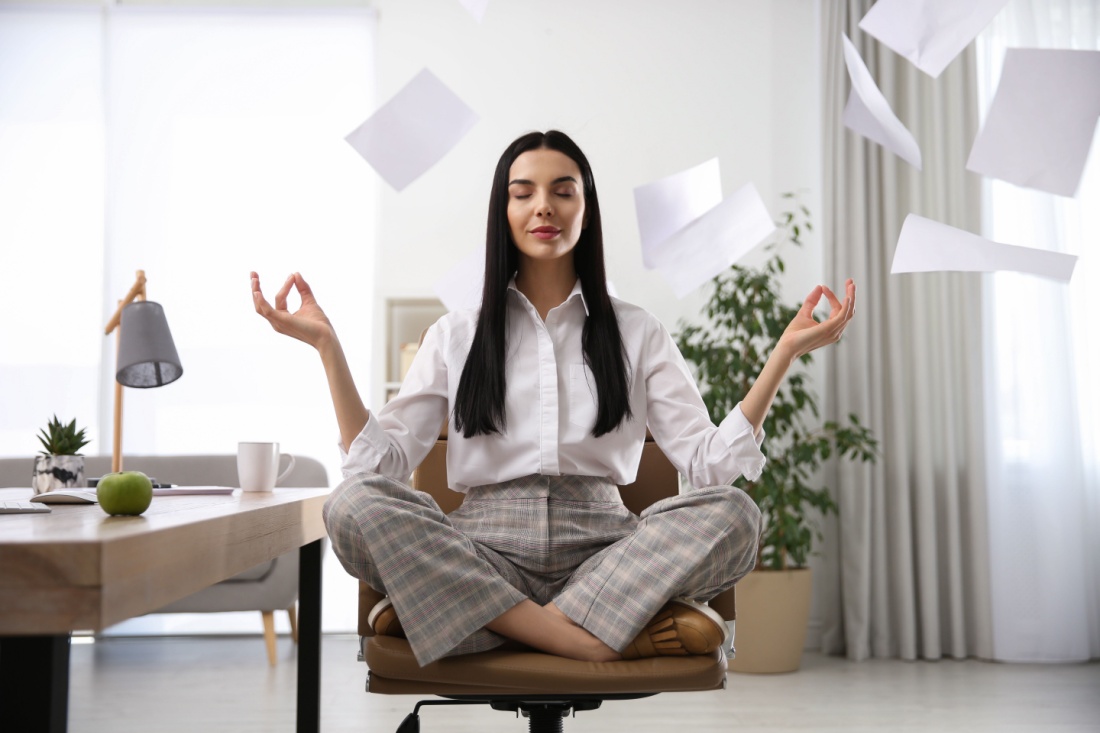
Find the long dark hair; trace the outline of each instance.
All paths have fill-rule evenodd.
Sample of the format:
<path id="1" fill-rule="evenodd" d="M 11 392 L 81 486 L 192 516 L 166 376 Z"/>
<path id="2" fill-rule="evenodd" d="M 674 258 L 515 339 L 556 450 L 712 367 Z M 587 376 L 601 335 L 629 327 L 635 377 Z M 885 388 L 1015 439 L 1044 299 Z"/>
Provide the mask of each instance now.
<path id="1" fill-rule="evenodd" d="M 606 286 L 601 219 L 597 193 L 590 164 L 580 148 L 564 133 L 552 130 L 523 135 L 508 146 L 499 160 L 494 175 L 488 213 L 485 274 L 482 301 L 477 327 L 458 387 L 454 409 L 454 422 L 465 438 L 500 433 L 506 429 L 505 396 L 506 313 L 509 281 L 518 269 L 518 251 L 512 238 L 507 215 L 509 174 L 513 162 L 524 152 L 545 148 L 563 153 L 577 164 L 581 172 L 587 222 L 574 249 L 574 263 L 588 310 L 582 335 L 584 358 L 594 377 L 598 400 L 597 418 L 592 433 L 596 437 L 611 432 L 632 416 L 629 404 L 629 374 L 617 318 Z"/>

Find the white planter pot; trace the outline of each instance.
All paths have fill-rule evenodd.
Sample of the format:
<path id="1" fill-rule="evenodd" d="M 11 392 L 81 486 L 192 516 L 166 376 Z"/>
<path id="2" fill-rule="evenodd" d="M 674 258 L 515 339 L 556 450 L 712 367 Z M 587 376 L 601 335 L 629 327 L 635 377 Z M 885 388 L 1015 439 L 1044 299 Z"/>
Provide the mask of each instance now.
<path id="1" fill-rule="evenodd" d="M 36 495 L 63 488 L 82 488 L 86 487 L 84 456 L 80 455 L 37 455 L 35 459 L 32 481 L 32 486 Z"/>
<path id="2" fill-rule="evenodd" d="M 729 669 L 734 672 L 761 674 L 793 672 L 799 668 L 808 625 L 812 590 L 811 571 L 807 568 L 780 571 L 756 570 L 744 577 L 736 586 L 736 657 L 729 662 Z"/>

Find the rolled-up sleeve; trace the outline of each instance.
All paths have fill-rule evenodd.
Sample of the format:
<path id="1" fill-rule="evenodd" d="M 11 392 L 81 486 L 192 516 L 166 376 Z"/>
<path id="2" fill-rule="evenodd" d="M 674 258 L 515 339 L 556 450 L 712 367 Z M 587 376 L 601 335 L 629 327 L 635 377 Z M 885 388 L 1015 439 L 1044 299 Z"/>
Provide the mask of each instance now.
<path id="1" fill-rule="evenodd" d="M 345 478 L 360 473 L 377 473 L 385 453 L 376 446 L 386 445 L 387 441 L 385 434 L 373 412 L 363 429 L 354 439 L 349 450 L 345 451 L 340 440 L 338 444 L 341 458 L 341 469 Z"/>
<path id="2" fill-rule="evenodd" d="M 741 467 L 741 475 L 751 481 L 757 480 L 762 472 L 767 459 L 760 449 L 763 443 L 765 435 L 763 428 L 755 435 L 752 425 L 743 414 L 740 401 L 719 426 L 719 432 L 732 454 L 734 462 Z"/>
<path id="3" fill-rule="evenodd" d="M 398 393 L 379 412 L 372 411 L 367 422 L 345 453 L 341 445 L 342 473 L 346 477 L 359 473 L 377 473 L 402 481 L 406 481 L 438 439 L 448 408 L 448 379 L 438 323 L 427 331 Z"/>
<path id="4" fill-rule="evenodd" d="M 760 449 L 764 438 L 763 431 L 755 435 L 752 426 L 743 414 L 739 403 L 717 427 L 711 420 L 694 378 L 668 331 L 654 318 L 646 345 L 646 359 L 647 425 L 655 440 L 669 459 L 694 487 L 702 487 L 730 484 L 741 475 L 752 481 L 758 479 L 767 460 Z"/>

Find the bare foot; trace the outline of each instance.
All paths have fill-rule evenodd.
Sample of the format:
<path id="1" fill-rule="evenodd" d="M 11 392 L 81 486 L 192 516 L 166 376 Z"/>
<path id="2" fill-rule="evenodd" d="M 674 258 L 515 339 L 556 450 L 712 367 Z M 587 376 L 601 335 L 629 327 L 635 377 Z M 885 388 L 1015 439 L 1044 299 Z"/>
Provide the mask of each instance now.
<path id="1" fill-rule="evenodd" d="M 611 661 L 618 661 L 622 659 L 621 654 L 610 647 L 598 638 L 578 625 L 558 608 L 552 601 L 542 607 L 551 614 L 559 618 L 572 627 L 583 631 L 591 645 L 586 652 L 586 660 L 602 662 Z"/>
<path id="2" fill-rule="evenodd" d="M 485 626 L 492 631 L 545 652 L 577 660 L 601 662 L 621 660 L 621 655 L 567 617 L 551 603 L 544 607 L 528 599 L 518 604 Z"/>

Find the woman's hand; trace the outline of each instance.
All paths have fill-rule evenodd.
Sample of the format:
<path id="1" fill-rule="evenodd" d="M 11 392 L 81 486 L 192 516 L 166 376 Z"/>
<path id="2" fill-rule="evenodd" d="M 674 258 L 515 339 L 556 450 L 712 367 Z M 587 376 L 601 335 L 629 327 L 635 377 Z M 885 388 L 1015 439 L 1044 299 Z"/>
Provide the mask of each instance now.
<path id="1" fill-rule="evenodd" d="M 291 274 L 275 296 L 275 307 L 271 306 L 262 294 L 257 273 L 251 272 L 251 287 L 256 311 L 269 322 L 276 332 L 291 336 L 316 348 L 320 354 L 325 370 L 345 451 L 349 450 L 354 439 L 363 429 L 370 417 L 355 386 L 347 361 L 331 323 L 318 304 L 309 286 L 299 273 Z M 288 311 L 287 300 L 291 288 L 296 289 L 301 299 L 301 305 L 293 314 Z"/>
<path id="2" fill-rule="evenodd" d="M 838 341 L 854 312 L 855 298 L 855 284 L 850 278 L 846 283 L 846 297 L 842 303 L 828 287 L 818 285 L 807 297 L 795 317 L 785 330 L 757 378 L 741 402 L 742 413 L 753 426 L 754 433 L 758 434 L 780 386 L 790 366 L 801 356 L 823 346 Z M 831 305 L 831 313 L 826 320 L 819 322 L 814 319 L 813 311 L 824 293 Z"/>
<path id="3" fill-rule="evenodd" d="M 846 295 L 842 303 L 828 287 L 820 285 L 813 289 L 794 318 L 782 334 L 777 345 L 777 350 L 782 349 L 792 363 L 800 357 L 823 346 L 837 342 L 854 314 L 855 298 L 855 286 L 853 280 L 849 279 L 845 283 Z M 824 294 L 831 306 L 831 312 L 826 320 L 819 322 L 814 319 L 813 311 Z"/>
<path id="4" fill-rule="evenodd" d="M 270 323 L 274 330 L 302 341 L 320 350 L 325 343 L 335 340 L 335 331 L 330 321 L 317 303 L 310 287 L 299 273 L 291 274 L 275 296 L 275 306 L 271 306 L 262 293 L 257 272 L 251 272 L 251 288 L 256 311 Z M 287 306 L 287 298 L 292 287 L 297 291 L 301 299 L 301 305 L 294 313 L 290 313 Z"/>

